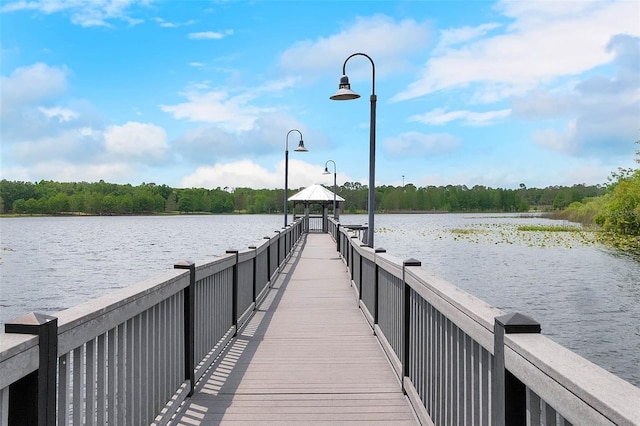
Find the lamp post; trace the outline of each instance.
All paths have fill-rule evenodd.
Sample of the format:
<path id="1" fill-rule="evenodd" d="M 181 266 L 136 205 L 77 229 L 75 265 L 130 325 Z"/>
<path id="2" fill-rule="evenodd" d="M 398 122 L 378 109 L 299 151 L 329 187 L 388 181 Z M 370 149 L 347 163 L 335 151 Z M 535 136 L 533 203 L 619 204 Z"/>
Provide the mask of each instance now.
<path id="1" fill-rule="evenodd" d="M 328 164 L 329 162 L 333 163 L 334 172 L 333 197 L 333 211 L 334 219 L 338 220 L 337 219 L 336 200 L 336 184 L 337 168 L 336 163 L 332 160 L 328 160 L 325 164 L 325 169 L 323 173 L 323 175 L 331 174 L 330 173 L 328 169 Z"/>
<path id="2" fill-rule="evenodd" d="M 296 131 L 300 136 L 300 140 L 298 146 L 294 151 L 299 152 L 306 152 L 309 150 L 305 148 L 302 137 L 302 133 L 296 129 L 291 129 L 287 134 L 286 138 L 285 151 L 285 178 L 284 201 L 284 226 L 286 227 L 288 223 L 288 160 L 288 138 L 290 133 Z"/>
<path id="3" fill-rule="evenodd" d="M 363 53 L 353 53 L 344 62 L 338 92 L 329 98 L 332 100 L 350 100 L 359 98 L 360 95 L 352 91 L 350 85 L 349 80 L 346 74 L 346 65 L 349 59 L 355 56 L 364 56 L 371 62 L 372 68 L 372 93 L 370 99 L 370 141 L 369 164 L 368 212 L 367 246 L 374 248 L 374 222 L 375 200 L 375 143 L 376 111 L 375 78 L 375 64 L 371 57 Z"/>

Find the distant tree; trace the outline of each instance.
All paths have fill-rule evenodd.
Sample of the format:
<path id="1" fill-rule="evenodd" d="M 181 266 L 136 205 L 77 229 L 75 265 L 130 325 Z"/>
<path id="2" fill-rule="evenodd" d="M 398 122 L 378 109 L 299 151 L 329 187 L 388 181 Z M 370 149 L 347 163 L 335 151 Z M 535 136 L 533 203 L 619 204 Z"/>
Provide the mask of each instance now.
<path id="1" fill-rule="evenodd" d="M 49 198 L 48 202 L 49 212 L 52 213 L 57 213 L 66 212 L 70 211 L 70 206 L 69 197 L 65 192 L 60 192 Z"/>
<path id="2" fill-rule="evenodd" d="M 177 206 L 179 211 L 187 213 L 193 212 L 194 210 L 194 203 L 192 197 L 193 196 L 189 193 L 185 192 L 181 194 L 180 195 Z"/>

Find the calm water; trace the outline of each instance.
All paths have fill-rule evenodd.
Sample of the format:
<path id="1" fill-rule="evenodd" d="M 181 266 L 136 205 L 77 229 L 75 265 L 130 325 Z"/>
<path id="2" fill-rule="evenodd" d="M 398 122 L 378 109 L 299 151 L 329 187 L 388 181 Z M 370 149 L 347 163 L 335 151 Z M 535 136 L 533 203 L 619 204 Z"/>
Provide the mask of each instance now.
<path id="1" fill-rule="evenodd" d="M 640 387 L 640 261 L 595 244 L 589 236 L 583 237 L 573 233 L 517 232 L 517 225 L 560 223 L 541 218 L 523 218 L 516 215 L 376 215 L 376 247 L 385 247 L 388 253 L 404 259 L 412 257 L 421 260 L 424 267 L 462 289 L 507 312 L 521 312 L 539 320 L 545 335 L 634 384 Z M 1 218 L 0 226 L 0 321 L 5 321 L 31 311 L 52 313 L 155 275 L 183 258 L 201 263 L 231 248 L 242 249 L 282 227 L 282 217 L 271 215 L 245 216 L 98 217 L 66 218 Z M 364 224 L 366 216 L 343 215 L 342 224 Z"/>

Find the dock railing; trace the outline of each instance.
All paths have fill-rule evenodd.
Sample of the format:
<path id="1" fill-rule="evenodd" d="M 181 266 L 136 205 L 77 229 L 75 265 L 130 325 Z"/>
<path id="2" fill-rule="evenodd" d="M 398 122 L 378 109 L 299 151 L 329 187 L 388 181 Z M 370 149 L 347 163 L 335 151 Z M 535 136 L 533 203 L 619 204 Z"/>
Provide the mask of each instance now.
<path id="1" fill-rule="evenodd" d="M 535 320 L 518 313 L 506 314 L 428 272 L 417 259 L 402 260 L 381 250 L 366 247 L 356 233 L 333 221 L 329 228 L 336 242 L 337 250 L 346 264 L 361 308 L 389 358 L 413 407 L 423 424 L 450 425 L 464 424 L 469 425 L 640 425 L 640 389 L 599 367 L 540 334 L 540 326 Z"/>
<path id="2" fill-rule="evenodd" d="M 119 425 L 166 424 L 181 402 L 192 393 L 196 382 L 260 301 L 296 246 L 302 234 L 302 221 L 298 220 L 244 250 L 229 250 L 223 255 L 199 266 L 187 260 L 177 262 L 172 270 L 153 278 L 61 312 L 56 316 L 30 314 L 5 324 L 5 332 L 0 337 L 0 425 Z"/>

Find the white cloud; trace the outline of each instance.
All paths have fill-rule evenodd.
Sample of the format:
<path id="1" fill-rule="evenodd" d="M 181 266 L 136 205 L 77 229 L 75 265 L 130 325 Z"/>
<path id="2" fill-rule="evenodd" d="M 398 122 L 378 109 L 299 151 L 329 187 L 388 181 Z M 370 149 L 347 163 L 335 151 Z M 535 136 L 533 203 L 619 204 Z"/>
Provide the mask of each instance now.
<path id="1" fill-rule="evenodd" d="M 540 130 L 533 133 L 532 138 L 536 144 L 553 151 L 565 153 L 572 153 L 575 149 L 574 139 L 575 139 L 577 125 L 576 124 L 576 120 L 571 120 L 566 125 L 562 132 L 552 129 Z"/>
<path id="2" fill-rule="evenodd" d="M 67 108 L 58 107 L 48 108 L 40 107 L 39 110 L 48 118 L 57 118 L 59 123 L 66 122 L 78 118 L 79 114 L 72 110 Z"/>
<path id="3" fill-rule="evenodd" d="M 367 52 L 376 65 L 376 75 L 384 75 L 396 70 L 409 68 L 405 56 L 412 53 L 429 43 L 429 29 L 427 24 L 408 19 L 397 22 L 383 14 L 370 17 L 357 17 L 354 23 L 339 33 L 328 37 L 320 37 L 315 40 L 306 40 L 297 43 L 283 53 L 280 58 L 280 67 L 288 72 L 298 72 L 306 76 L 328 71 L 335 72 L 338 76 L 341 70 L 339 67 L 350 54 L 357 52 Z M 371 76 L 371 64 L 364 58 L 349 61 L 347 74 Z"/>
<path id="4" fill-rule="evenodd" d="M 510 116 L 511 110 L 507 109 L 492 111 L 480 112 L 476 112 L 464 110 L 452 111 L 447 111 L 443 108 L 439 108 L 429 112 L 409 117 L 408 121 L 414 121 L 429 125 L 444 125 L 457 120 L 463 121 L 463 125 L 479 126 L 492 124 L 497 121 L 504 119 Z"/>
<path id="5" fill-rule="evenodd" d="M 434 50 L 434 52 L 441 52 L 452 46 L 467 42 L 484 36 L 491 31 L 501 26 L 500 24 L 494 23 L 490 23 L 488 24 L 484 24 L 474 27 L 467 26 L 465 27 L 441 30 L 438 46 Z"/>
<path id="6" fill-rule="evenodd" d="M 248 104 L 256 95 L 242 94 L 230 96 L 225 90 L 221 89 L 216 91 L 192 91 L 181 94 L 189 101 L 175 105 L 159 105 L 162 110 L 172 114 L 174 118 L 207 123 L 215 123 L 229 130 L 248 130 L 252 128 L 257 117 L 262 113 L 271 111 L 269 109 L 259 108 Z"/>
<path id="7" fill-rule="evenodd" d="M 233 35 L 233 30 L 224 30 L 226 31 L 217 32 L 211 31 L 190 33 L 188 36 L 189 39 L 196 40 L 218 40 L 228 36 Z"/>
<path id="8" fill-rule="evenodd" d="M 473 83 L 498 87 L 507 86 L 506 93 L 522 92 L 542 83 L 549 82 L 561 76 L 575 75 L 612 61 L 614 55 L 605 48 L 615 34 L 640 34 L 637 16 L 637 2 L 535 2 L 502 2 L 499 7 L 506 15 L 514 20 L 505 33 L 463 45 L 456 49 L 448 49 L 432 58 L 426 63 L 420 77 L 405 90 L 395 96 L 392 100 L 399 101 L 420 97 L 439 90 L 466 87 Z"/>
<path id="9" fill-rule="evenodd" d="M 30 66 L 17 68 L 13 71 L 9 77 L 4 76 L 0 77 L 0 85 L 2 89 L 0 92 L 0 101 L 2 105 L 2 116 L 27 105 L 45 101 L 64 93 L 67 87 L 67 83 L 66 79 L 68 72 L 67 68 L 51 67 L 46 64 L 38 62 Z"/>
<path id="10" fill-rule="evenodd" d="M 104 132 L 104 141 L 107 152 L 113 154 L 147 159 L 151 158 L 158 159 L 164 157 L 168 148 L 165 130 L 158 126 L 151 124 L 135 122 L 128 122 L 121 126 L 110 126 Z"/>
<path id="11" fill-rule="evenodd" d="M 614 62 L 617 68 L 617 74 L 612 78 L 601 75 L 592 75 L 557 93 L 539 89 L 513 100 L 514 117 L 530 120 L 553 119 L 564 119 L 568 121 L 564 130 L 546 129 L 537 132 L 531 137 L 537 144 L 551 150 L 577 156 L 612 157 L 629 152 L 630 144 L 637 139 L 640 119 L 640 37 L 624 36 L 615 36 L 608 48 L 616 54 Z"/>
<path id="12" fill-rule="evenodd" d="M 191 20 L 183 22 L 171 22 L 158 17 L 159 18 L 155 18 L 155 21 L 161 26 L 159 27 L 168 28 L 177 28 L 186 26 L 190 26 L 196 23 L 196 21 L 195 20 Z"/>
<path id="13" fill-rule="evenodd" d="M 107 27 L 111 26 L 109 20 L 121 20 L 126 22 L 130 25 L 135 25 L 144 21 L 130 17 L 130 9 L 136 4 L 145 5 L 149 4 L 153 0 L 93 0 L 89 1 L 83 0 L 21 0 L 5 4 L 0 9 L 2 13 L 16 12 L 24 10 L 29 10 L 38 11 L 45 14 L 51 14 L 63 12 L 68 12 L 71 17 L 71 22 L 84 27 L 99 26 L 103 26 Z"/>
<path id="14" fill-rule="evenodd" d="M 21 139 L 19 143 L 9 145 L 3 153 L 3 157 L 11 163 L 35 165 L 57 161 L 91 163 L 99 156 L 102 149 L 102 137 L 101 133 L 88 128 L 80 128 L 62 129 L 58 128 L 55 133 Z"/>
<path id="15" fill-rule="evenodd" d="M 384 150 L 389 156 L 396 157 L 420 157 L 438 155 L 453 151 L 461 144 L 459 138 L 449 134 L 444 133 L 436 134 L 426 134 L 415 132 L 407 132 L 394 137 L 385 139 L 382 144 Z"/>
<path id="16" fill-rule="evenodd" d="M 61 182 L 78 182 L 82 181 L 95 182 L 101 179 L 110 182 L 130 183 L 126 179 L 135 172 L 133 166 L 125 163 L 85 164 L 77 164 L 59 160 L 44 163 L 40 163 L 32 167 L 4 167 L 0 169 L 0 178 L 5 179 L 27 181 L 37 181 L 43 179 Z"/>
<path id="17" fill-rule="evenodd" d="M 180 187 L 201 187 L 206 188 L 227 187 L 247 187 L 257 189 L 265 188 L 270 189 L 284 188 L 284 172 L 285 168 L 284 159 L 277 164 L 275 170 L 269 170 L 251 160 L 245 160 L 227 163 L 218 163 L 213 166 L 205 166 L 197 168 L 193 174 L 186 176 L 181 180 Z M 289 166 L 288 185 L 291 196 L 297 188 L 305 187 L 315 183 L 320 183 L 328 185 L 333 185 L 333 179 L 322 175 L 322 168 L 317 165 L 290 158 Z M 338 184 L 349 179 L 346 175 L 339 173 Z"/>

